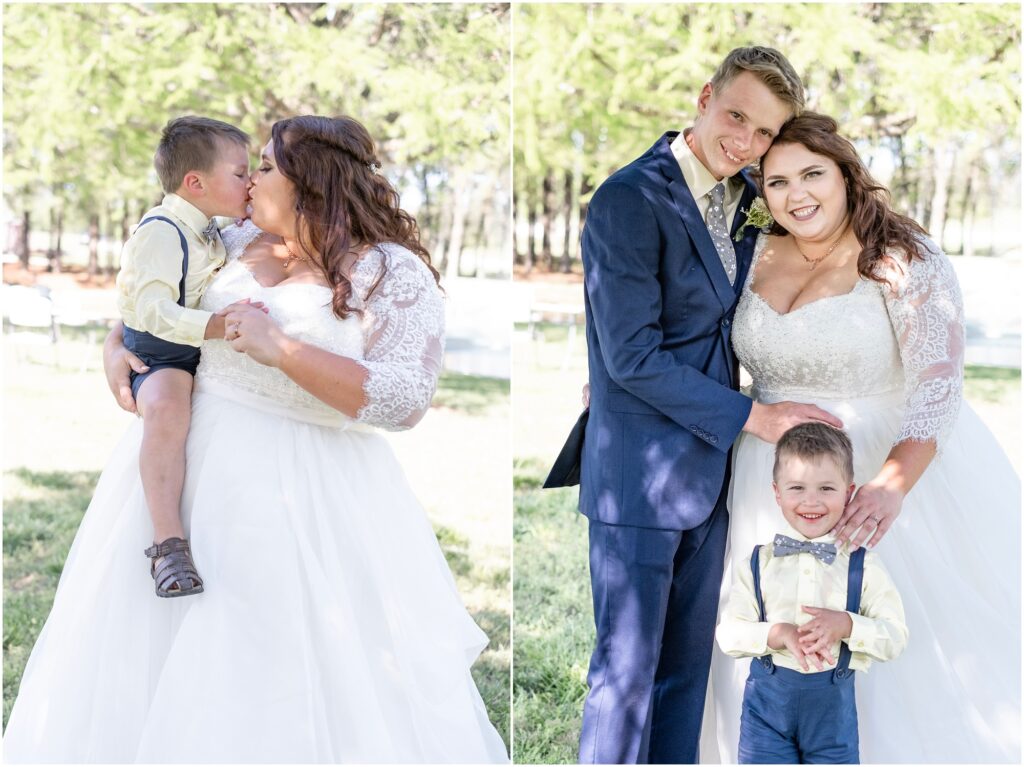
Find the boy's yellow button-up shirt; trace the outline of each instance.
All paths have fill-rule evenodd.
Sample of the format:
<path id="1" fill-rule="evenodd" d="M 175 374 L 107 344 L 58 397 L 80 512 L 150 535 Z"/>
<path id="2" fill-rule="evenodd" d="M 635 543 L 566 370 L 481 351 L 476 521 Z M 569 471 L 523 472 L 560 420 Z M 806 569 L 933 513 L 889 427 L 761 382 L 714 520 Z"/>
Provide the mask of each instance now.
<path id="1" fill-rule="evenodd" d="M 211 221 L 200 210 L 176 194 L 167 194 L 160 205 L 147 212 L 143 219 L 162 215 L 177 223 L 185 237 L 189 248 L 188 270 L 185 283 L 185 307 L 178 304 L 183 254 L 178 233 L 167 222 L 155 221 L 135 228 L 122 250 L 121 267 L 117 279 L 119 312 L 126 326 L 149 333 L 170 342 L 200 346 L 212 313 L 196 308 L 203 293 L 225 260 L 226 253 L 219 235 L 210 242 L 202 234 Z"/>
<path id="2" fill-rule="evenodd" d="M 771 650 L 768 646 L 768 632 L 775 623 L 790 623 L 799 626 L 814 618 L 801 607 L 819 607 L 846 612 L 848 570 L 850 557 L 847 545 L 840 546 L 833 564 L 826 564 L 812 554 L 803 552 L 780 557 L 773 556 L 773 543 L 762 547 L 760 555 L 760 580 L 767 621 L 760 621 L 749 558 L 734 560 L 731 589 L 716 631 L 717 642 L 724 652 L 733 657 L 755 657 L 770 654 L 777 665 L 804 673 L 818 672 L 812 662 L 806 672 L 788 650 Z M 865 555 L 860 614 L 850 613 L 853 627 L 850 638 L 844 639 L 852 652 L 850 669 L 865 672 L 873 661 L 891 661 L 904 650 L 908 636 L 902 601 L 896 588 L 876 553 L 869 551 Z M 797 540 L 809 540 L 794 530 L 788 529 L 784 533 Z M 829 650 L 838 662 L 840 642 Z M 833 543 L 834 536 L 829 535 L 812 540 Z"/>

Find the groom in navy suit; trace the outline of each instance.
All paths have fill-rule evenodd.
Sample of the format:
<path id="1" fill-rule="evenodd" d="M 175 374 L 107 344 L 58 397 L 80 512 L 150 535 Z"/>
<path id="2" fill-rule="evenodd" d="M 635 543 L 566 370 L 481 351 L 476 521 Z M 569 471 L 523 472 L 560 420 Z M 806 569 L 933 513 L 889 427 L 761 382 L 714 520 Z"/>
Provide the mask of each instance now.
<path id="1" fill-rule="evenodd" d="M 743 429 L 773 443 L 791 425 L 808 420 L 838 421 L 816 407 L 788 402 L 763 406 L 738 392 L 738 367 L 730 346 L 731 323 L 741 287 L 746 277 L 757 232 L 743 223 L 757 190 L 743 168 L 762 157 L 780 127 L 803 107 L 802 83 L 785 57 L 770 48 L 754 47 L 733 50 L 699 94 L 695 124 L 684 133 L 667 132 L 645 154 L 607 179 L 592 198 L 582 239 L 591 402 L 580 458 L 580 511 L 589 518 L 591 576 L 597 639 L 590 666 L 579 755 L 582 763 L 696 763 L 729 519 L 725 505 L 731 445 Z"/>

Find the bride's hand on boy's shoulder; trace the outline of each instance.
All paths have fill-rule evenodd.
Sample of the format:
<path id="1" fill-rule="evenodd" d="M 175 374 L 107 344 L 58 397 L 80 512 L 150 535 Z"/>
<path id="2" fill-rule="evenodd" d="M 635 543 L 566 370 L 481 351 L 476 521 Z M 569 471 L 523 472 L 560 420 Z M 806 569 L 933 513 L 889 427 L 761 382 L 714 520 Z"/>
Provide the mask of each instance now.
<path id="1" fill-rule="evenodd" d="M 871 549 L 878 544 L 892 526 L 901 510 L 905 494 L 875 479 L 859 487 L 834 528 L 836 546 L 849 543 L 851 552 L 864 545 Z"/>

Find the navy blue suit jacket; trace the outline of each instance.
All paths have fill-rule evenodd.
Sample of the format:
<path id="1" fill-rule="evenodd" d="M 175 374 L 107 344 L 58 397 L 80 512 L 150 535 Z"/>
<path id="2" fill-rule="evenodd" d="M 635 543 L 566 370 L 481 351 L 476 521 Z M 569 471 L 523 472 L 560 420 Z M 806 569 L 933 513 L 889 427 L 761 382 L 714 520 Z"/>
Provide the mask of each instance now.
<path id="1" fill-rule="evenodd" d="M 582 237 L 591 405 L 582 445 L 580 511 L 603 523 L 673 530 L 689 530 L 704 521 L 714 508 L 727 477 L 728 452 L 750 414 L 751 400 L 738 392 L 738 367 L 730 343 L 731 326 L 739 292 L 748 271 L 757 231 L 749 226 L 735 246 L 738 266 L 736 286 L 730 284 L 707 228 L 669 145 L 678 134 L 669 131 L 640 157 L 614 174 L 599 187 L 590 204 Z M 735 236 L 757 191 L 752 181 L 744 174 L 744 192 L 732 227 Z"/>

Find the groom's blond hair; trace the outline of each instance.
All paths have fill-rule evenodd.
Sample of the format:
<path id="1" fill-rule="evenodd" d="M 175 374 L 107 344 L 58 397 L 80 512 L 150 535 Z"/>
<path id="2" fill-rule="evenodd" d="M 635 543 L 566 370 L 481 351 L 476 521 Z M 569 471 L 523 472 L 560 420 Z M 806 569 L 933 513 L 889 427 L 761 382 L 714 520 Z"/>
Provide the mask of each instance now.
<path id="1" fill-rule="evenodd" d="M 773 479 L 777 479 L 781 464 L 785 458 L 794 457 L 810 462 L 819 462 L 824 456 L 832 459 L 843 475 L 845 481 L 852 482 L 854 474 L 853 461 L 853 447 L 850 439 L 845 432 L 821 422 L 806 422 L 790 428 L 781 436 L 776 445 Z"/>
<path id="2" fill-rule="evenodd" d="M 804 108 L 805 100 L 802 82 L 793 67 L 783 54 L 772 48 L 764 46 L 752 46 L 733 49 L 722 62 L 710 80 L 713 90 L 718 91 L 725 87 L 729 82 L 744 71 L 751 72 L 778 98 L 792 108 L 794 116 L 798 116 Z"/>

